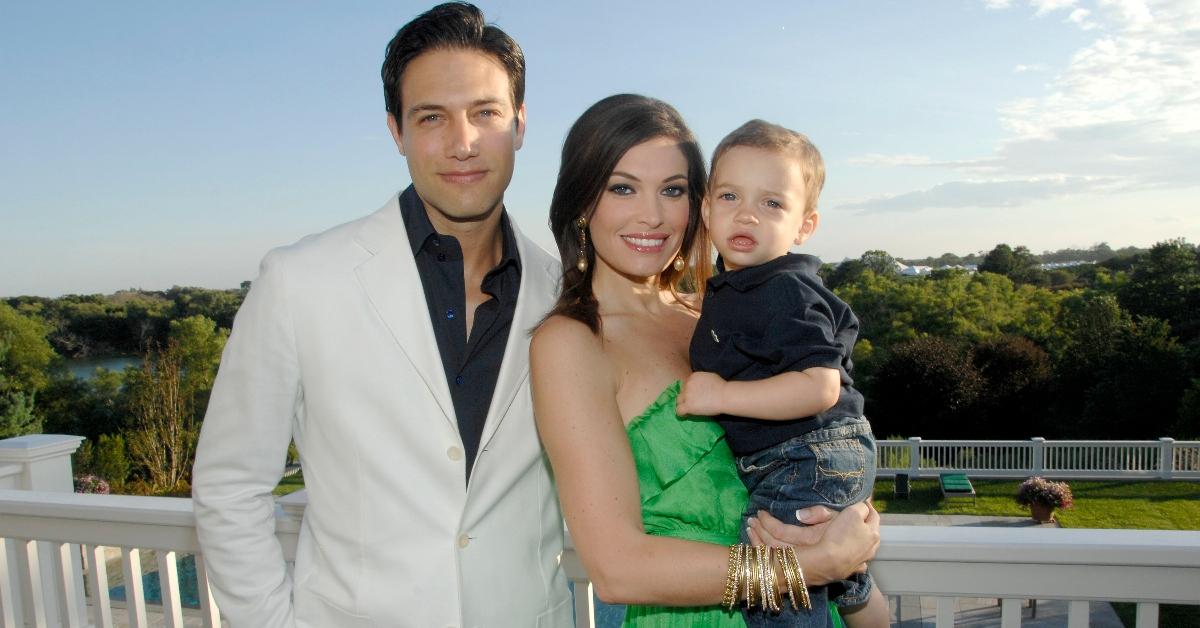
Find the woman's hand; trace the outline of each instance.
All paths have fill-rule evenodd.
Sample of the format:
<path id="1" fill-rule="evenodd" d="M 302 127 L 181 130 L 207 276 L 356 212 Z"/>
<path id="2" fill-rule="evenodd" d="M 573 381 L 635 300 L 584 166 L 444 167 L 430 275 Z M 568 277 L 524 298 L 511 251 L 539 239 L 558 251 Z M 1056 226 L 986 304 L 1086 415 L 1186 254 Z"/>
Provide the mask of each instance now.
<path id="1" fill-rule="evenodd" d="M 752 542 L 778 546 L 788 544 L 796 546 L 808 584 L 819 585 L 842 579 L 852 573 L 865 571 L 867 562 L 873 558 L 879 543 L 879 515 L 868 503 L 858 503 L 838 513 L 821 506 L 805 509 L 797 514 L 808 527 L 788 525 L 763 512 L 750 521 L 750 535 Z"/>
<path id="2" fill-rule="evenodd" d="M 774 547 L 781 547 L 786 545 L 801 546 L 815 545 L 819 542 L 828 524 L 838 513 L 830 508 L 818 505 L 796 511 L 797 518 L 804 526 L 786 524 L 765 511 L 758 511 L 757 516 L 749 519 L 748 524 L 751 544 L 764 544 Z"/>

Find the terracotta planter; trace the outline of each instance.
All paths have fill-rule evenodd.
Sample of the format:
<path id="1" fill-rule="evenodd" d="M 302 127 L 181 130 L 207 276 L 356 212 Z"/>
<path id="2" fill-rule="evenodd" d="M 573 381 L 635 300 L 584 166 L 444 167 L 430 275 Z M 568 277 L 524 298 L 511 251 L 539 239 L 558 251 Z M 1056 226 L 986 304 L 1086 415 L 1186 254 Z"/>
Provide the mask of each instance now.
<path id="1" fill-rule="evenodd" d="M 1030 505 L 1030 509 L 1032 518 L 1041 523 L 1047 523 L 1054 520 L 1053 514 L 1056 507 L 1038 502 L 1032 502 Z"/>

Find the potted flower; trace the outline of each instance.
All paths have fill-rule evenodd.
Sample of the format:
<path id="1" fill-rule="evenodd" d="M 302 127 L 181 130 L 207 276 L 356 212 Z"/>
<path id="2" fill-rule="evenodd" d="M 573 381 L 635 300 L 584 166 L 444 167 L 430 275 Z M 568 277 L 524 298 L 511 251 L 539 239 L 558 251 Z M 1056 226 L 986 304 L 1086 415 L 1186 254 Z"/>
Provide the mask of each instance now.
<path id="1" fill-rule="evenodd" d="M 1019 487 L 1015 499 L 1018 504 L 1029 507 L 1033 518 L 1042 523 L 1053 521 L 1054 508 L 1069 509 L 1073 507 L 1073 496 L 1069 485 L 1064 482 L 1055 482 L 1037 476 L 1026 479 Z"/>
<path id="2" fill-rule="evenodd" d="M 74 487 L 76 493 L 105 494 L 110 494 L 110 487 L 107 481 L 95 475 L 90 474 L 79 476 L 74 477 Z"/>

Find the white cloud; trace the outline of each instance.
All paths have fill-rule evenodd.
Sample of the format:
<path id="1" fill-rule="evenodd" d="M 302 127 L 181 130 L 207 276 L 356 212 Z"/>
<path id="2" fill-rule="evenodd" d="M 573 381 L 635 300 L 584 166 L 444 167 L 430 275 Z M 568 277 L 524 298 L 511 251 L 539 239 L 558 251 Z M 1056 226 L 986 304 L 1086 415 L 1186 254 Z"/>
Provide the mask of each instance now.
<path id="1" fill-rule="evenodd" d="M 1069 14 L 1067 21 L 1076 24 L 1083 30 L 1092 30 L 1098 27 L 1097 23 L 1088 18 L 1093 14 L 1089 10 L 1081 8 L 1077 8 Z"/>
<path id="2" fill-rule="evenodd" d="M 1100 24 L 1095 40 L 1074 54 L 1066 68 L 1049 82 L 1043 96 L 1010 101 L 999 109 L 1000 121 L 1009 134 L 989 158 L 951 162 L 930 157 L 871 155 L 851 161 L 859 164 L 905 166 L 939 165 L 963 170 L 966 180 L 948 182 L 926 189 L 853 202 L 846 207 L 865 210 L 895 210 L 928 207 L 971 207 L 1005 205 L 1070 194 L 1103 193 L 1152 188 L 1194 187 L 1200 156 L 1200 4 L 1192 0 L 1166 0 L 1149 4 L 1136 0 L 1100 0 L 1093 13 L 1077 18 L 1084 23 L 1091 18 Z M 1039 9 L 1056 0 L 1031 3 Z M 1004 200 L 988 200 L 985 194 L 996 194 Z"/>
<path id="3" fill-rule="evenodd" d="M 1068 8 L 1076 4 L 1076 0 L 1030 0 L 1030 5 L 1036 9 L 1035 16 L 1038 17 L 1057 10 Z"/>
<path id="4" fill-rule="evenodd" d="M 970 171 L 986 171 L 993 168 L 993 163 L 988 160 L 936 160 L 928 156 L 913 154 L 896 154 L 892 155 L 877 153 L 870 153 L 862 156 L 849 158 L 846 162 L 852 165 L 883 167 L 936 167 Z"/>
<path id="5" fill-rule="evenodd" d="M 1013 68 L 1014 73 L 1043 72 L 1049 70 L 1049 67 L 1044 64 L 1036 63 L 1038 64 L 1018 64 Z"/>
<path id="6" fill-rule="evenodd" d="M 907 154 L 888 155 L 876 153 L 873 153 L 862 156 L 849 159 L 848 163 L 855 165 L 886 166 L 924 166 L 934 163 L 930 157 L 921 155 Z"/>
<path id="7" fill-rule="evenodd" d="M 870 213 L 945 208 L 989 208 L 1018 206 L 1030 201 L 1068 195 L 1090 188 L 1103 181 L 1090 180 L 1083 178 L 1049 177 L 1020 179 L 965 181 L 955 181 L 937 185 L 928 189 L 880 196 L 842 204 L 839 209 L 861 210 Z"/>
<path id="8" fill-rule="evenodd" d="M 996 10 L 1005 9 L 1009 8 L 1012 4 L 1012 0 L 984 0 L 984 3 L 987 8 Z"/>

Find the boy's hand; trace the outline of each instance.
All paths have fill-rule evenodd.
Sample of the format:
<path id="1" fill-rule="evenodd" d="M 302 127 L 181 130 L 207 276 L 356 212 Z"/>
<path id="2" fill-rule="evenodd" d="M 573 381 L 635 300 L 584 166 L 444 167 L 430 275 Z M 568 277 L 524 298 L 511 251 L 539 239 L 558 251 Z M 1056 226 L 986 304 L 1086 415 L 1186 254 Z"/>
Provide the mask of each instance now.
<path id="1" fill-rule="evenodd" d="M 679 394 L 676 401 L 676 412 L 680 415 L 714 416 L 724 413 L 723 396 L 727 382 L 717 375 L 709 372 L 694 372 L 684 380 Z"/>

